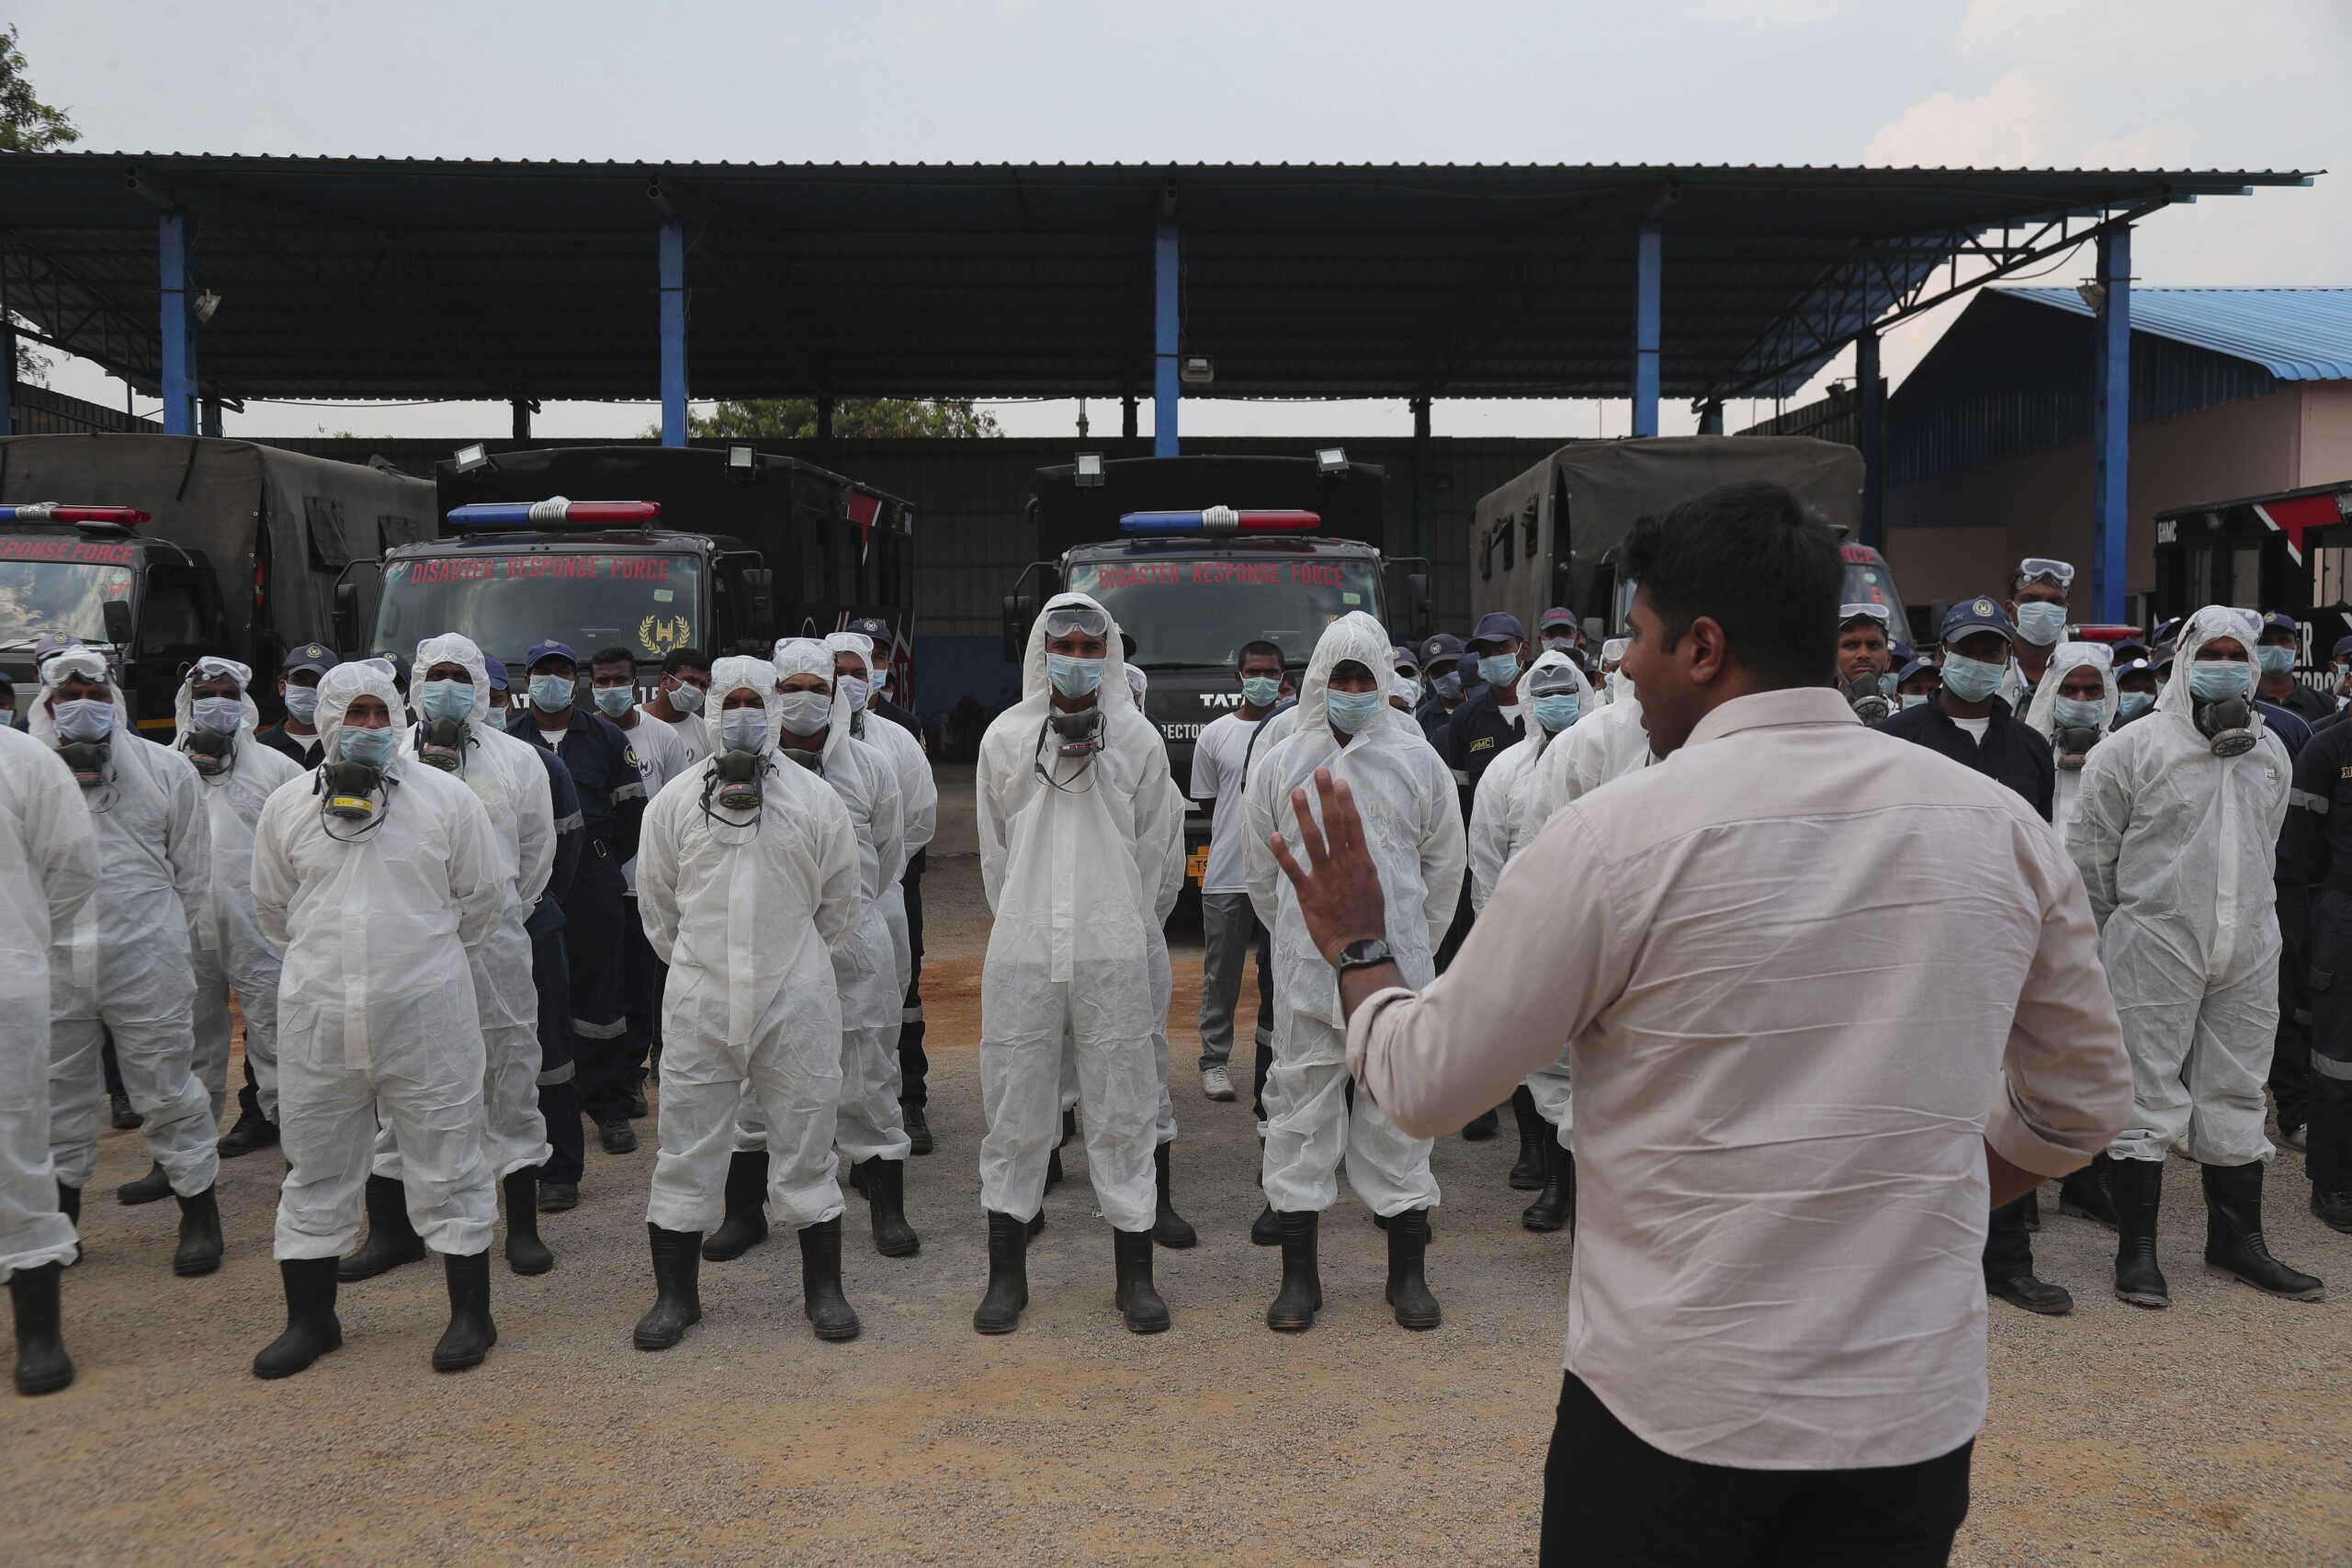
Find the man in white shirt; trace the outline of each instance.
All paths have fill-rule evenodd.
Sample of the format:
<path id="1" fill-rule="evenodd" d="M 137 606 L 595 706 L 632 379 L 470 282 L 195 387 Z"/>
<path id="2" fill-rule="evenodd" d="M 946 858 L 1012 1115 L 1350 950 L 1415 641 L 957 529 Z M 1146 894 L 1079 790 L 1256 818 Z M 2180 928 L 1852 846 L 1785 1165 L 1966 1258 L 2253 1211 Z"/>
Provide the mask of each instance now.
<path id="1" fill-rule="evenodd" d="M 1582 1189 L 1563 1393 L 1548 1465 L 1544 1561 L 1943 1564 L 1966 1508 L 1968 1462 L 1987 1401 L 1981 1248 L 1989 1208 L 2085 1163 L 2127 1123 L 2131 1078 L 2082 881 L 2047 825 L 2013 792 L 1941 757 L 1865 732 L 1831 682 L 1841 567 L 1835 536 L 1781 486 L 1744 484 L 1636 525 L 1623 554 L 1636 593 L 1625 664 L 1662 762 L 1565 807 L 1502 879 L 1454 968 L 1415 997 L 1385 953 L 1383 893 L 1346 786 L 1317 776 L 1322 824 L 1276 846 L 1316 948 L 1335 964 L 1358 1082 L 1408 1134 L 1453 1128 L 1571 1041 Z"/>
<path id="2" fill-rule="evenodd" d="M 687 771 L 696 760 L 684 737 L 685 730 L 707 730 L 707 724 L 654 722 L 647 718 L 637 702 L 635 658 L 628 649 L 614 645 L 593 653 L 590 661 L 593 698 L 599 712 L 627 735 L 650 803 L 670 779 Z M 650 1060 L 657 1072 L 661 1051 L 660 1008 L 666 970 L 646 940 L 638 905 L 635 856 L 622 864 L 625 891 L 623 943 L 625 1016 L 631 1050 L 630 1114 L 645 1115 L 644 1070 Z M 673 679 L 664 670 L 664 686 Z M 667 686 L 673 695 L 680 687 Z"/>
<path id="3" fill-rule="evenodd" d="M 675 649 L 664 656 L 653 694 L 643 705 L 646 715 L 665 724 L 681 742 L 690 764 L 705 761 L 711 754 L 702 711 L 710 681 L 709 657 L 692 647 Z M 653 789 L 649 780 L 649 797 Z"/>
<path id="4" fill-rule="evenodd" d="M 1240 706 L 1204 727 L 1194 744 L 1190 780 L 1192 798 L 1207 804 L 1212 815 L 1209 853 L 1202 882 L 1204 965 L 1198 1029 L 1203 1094 L 1212 1100 L 1231 1101 L 1236 1096 L 1228 1075 L 1235 1019 L 1248 958 L 1255 947 L 1256 921 L 1249 898 L 1240 782 L 1254 732 L 1279 699 L 1283 672 L 1281 649 L 1270 640 L 1245 643 L 1237 660 L 1236 676 L 1241 694 Z"/>

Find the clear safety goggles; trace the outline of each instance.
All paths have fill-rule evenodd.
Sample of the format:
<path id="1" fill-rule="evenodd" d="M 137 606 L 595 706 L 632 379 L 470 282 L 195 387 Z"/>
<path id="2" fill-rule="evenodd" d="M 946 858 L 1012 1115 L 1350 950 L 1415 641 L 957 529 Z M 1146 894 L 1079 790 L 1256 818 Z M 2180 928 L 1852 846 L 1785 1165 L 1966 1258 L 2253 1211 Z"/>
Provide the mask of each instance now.
<path id="1" fill-rule="evenodd" d="M 1883 604 L 1854 603 L 1841 605 L 1839 613 L 1839 625 L 1841 628 L 1859 619 L 1868 619 L 1876 623 L 1883 629 L 1892 629 L 1893 615 L 1890 607 Z"/>
<path id="2" fill-rule="evenodd" d="M 1110 624 L 1108 615 L 1097 607 L 1080 604 L 1062 604 L 1047 608 L 1044 617 L 1047 637 L 1057 637 L 1076 635 L 1108 638 Z"/>
<path id="3" fill-rule="evenodd" d="M 1580 692 L 1580 688 L 1576 674 L 1570 667 L 1557 664 L 1548 664 L 1536 667 L 1528 676 L 1527 685 L 1530 695 L 1540 696 Z"/>
<path id="4" fill-rule="evenodd" d="M 2037 581 L 2048 581 L 2063 590 L 2069 590 L 2075 576 L 2075 569 L 2071 563 L 2048 558 L 2027 558 L 2019 561 L 2014 580 L 2019 585 Z"/>

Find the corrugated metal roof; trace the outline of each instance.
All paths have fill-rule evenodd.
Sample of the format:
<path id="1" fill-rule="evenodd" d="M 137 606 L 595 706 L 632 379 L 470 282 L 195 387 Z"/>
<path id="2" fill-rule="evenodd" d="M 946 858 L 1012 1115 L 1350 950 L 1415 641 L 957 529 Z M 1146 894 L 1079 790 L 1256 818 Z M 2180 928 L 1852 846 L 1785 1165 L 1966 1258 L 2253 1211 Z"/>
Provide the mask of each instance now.
<path id="1" fill-rule="evenodd" d="M 2352 288 L 2133 288 L 2131 299 L 2131 321 L 2133 333 L 2149 333 L 2257 364 L 2279 380 L 2352 380 Z M 1994 292 L 2086 317 L 2093 311 L 2073 288 L 1996 288 Z"/>

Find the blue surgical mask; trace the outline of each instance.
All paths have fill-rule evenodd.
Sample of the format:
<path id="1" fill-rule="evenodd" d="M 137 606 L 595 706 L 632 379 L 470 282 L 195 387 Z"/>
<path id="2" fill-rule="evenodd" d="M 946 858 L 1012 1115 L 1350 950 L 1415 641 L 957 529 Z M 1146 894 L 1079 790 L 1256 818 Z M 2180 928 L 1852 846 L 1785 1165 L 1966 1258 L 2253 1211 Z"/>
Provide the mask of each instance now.
<path id="1" fill-rule="evenodd" d="M 471 714 L 474 701 L 473 687 L 468 682 L 450 680 L 424 681 L 416 689 L 418 712 L 429 722 L 461 722 Z"/>
<path id="2" fill-rule="evenodd" d="M 2069 699 L 2062 696 L 2055 699 L 2053 711 L 2057 724 L 2064 728 L 2093 728 L 2100 727 L 2106 722 L 2106 708 L 2103 701 Z"/>
<path id="3" fill-rule="evenodd" d="M 2067 608 L 2063 603 L 2030 602 L 2018 606 L 2014 620 L 2018 636 L 2037 647 L 2052 646 L 2064 636 L 2067 619 Z"/>
<path id="4" fill-rule="evenodd" d="M 307 725 L 314 724 L 319 702 L 318 691 L 315 686 L 288 685 L 283 694 L 288 713 L 295 721 Z"/>
<path id="5" fill-rule="evenodd" d="M 1577 694 L 1569 693 L 1535 697 L 1532 705 L 1536 720 L 1545 730 L 1555 734 L 1568 728 L 1576 721 L 1580 710 L 1580 698 Z"/>
<path id="6" fill-rule="evenodd" d="M 528 685 L 533 706 L 540 711 L 552 714 L 569 708 L 574 701 L 576 687 L 575 679 L 551 674 L 532 676 Z"/>
<path id="7" fill-rule="evenodd" d="M 338 752 L 341 760 L 379 769 L 390 761 L 397 748 L 399 734 L 390 728 L 371 728 L 346 727 L 339 733 Z"/>
<path id="8" fill-rule="evenodd" d="M 864 710 L 866 706 L 871 694 L 871 684 L 867 679 L 853 676 L 841 676 L 836 683 L 847 695 L 849 707 L 854 712 Z"/>
<path id="9" fill-rule="evenodd" d="M 1921 705 L 1927 702 L 1928 694 L 1921 693 L 1902 694 L 1900 700 L 1901 707 L 1906 710 Z"/>
<path id="10" fill-rule="evenodd" d="M 1999 687 L 2007 672 L 2006 665 L 1973 659 L 1954 653 L 1948 653 L 1940 666 L 1943 685 L 1962 701 L 1973 703 L 1990 697 Z"/>
<path id="11" fill-rule="evenodd" d="M 1352 693 L 1328 691 L 1326 696 L 1327 709 L 1330 723 L 1342 733 L 1352 735 L 1359 733 L 1373 720 L 1385 702 L 1385 696 L 1380 692 Z"/>
<path id="12" fill-rule="evenodd" d="M 665 694 L 670 705 L 681 716 L 689 716 L 697 713 L 703 705 L 704 694 L 701 689 L 682 681 Z"/>
<path id="13" fill-rule="evenodd" d="M 2128 719 L 2135 718 L 2148 712 L 2154 705 L 2156 700 L 2155 694 L 2143 692 L 2123 692 L 2120 698 L 2120 713 L 2121 717 Z"/>
<path id="14" fill-rule="evenodd" d="M 1499 655 L 1483 656 L 1478 660 L 1478 671 L 1481 681 L 1492 686 L 1508 688 L 1517 678 L 1521 668 L 1516 653 L 1504 653 Z"/>
<path id="15" fill-rule="evenodd" d="M 730 751 L 757 752 L 763 748 L 767 739 L 767 715 L 763 707 L 748 707 L 727 710 L 721 714 L 721 738 L 723 749 Z"/>
<path id="16" fill-rule="evenodd" d="M 1430 690 L 1443 701 L 1452 702 L 1459 699 L 1462 693 L 1462 679 L 1458 671 L 1449 671 L 1430 679 Z"/>
<path id="17" fill-rule="evenodd" d="M 53 710 L 57 735 L 62 740 L 74 743 L 92 743 L 107 739 L 115 730 L 115 712 L 110 699 L 85 698 L 56 702 Z"/>
<path id="18" fill-rule="evenodd" d="M 597 707 L 605 716 L 616 720 L 626 716 L 635 705 L 636 694 L 633 686 L 598 687 L 594 690 L 594 699 Z"/>
<path id="19" fill-rule="evenodd" d="M 831 721 L 833 698 L 830 694 L 802 690 L 782 692 L 778 699 L 779 718 L 785 729 L 798 737 L 808 737 L 827 728 Z"/>
<path id="20" fill-rule="evenodd" d="M 241 699 L 231 697 L 195 698 L 192 709 L 193 724 L 196 728 L 216 734 L 233 734 L 242 727 L 243 720 L 243 706 Z"/>
<path id="21" fill-rule="evenodd" d="M 2253 667 L 2241 661 L 2218 660 L 2194 661 L 2189 671 L 2191 694 L 2195 699 L 2210 702 L 2228 700 L 2246 695 L 2253 685 Z"/>
<path id="22" fill-rule="evenodd" d="M 1105 660 L 1099 658 L 1082 658 L 1055 654 L 1048 654 L 1048 674 L 1053 688 L 1066 697 L 1074 699 L 1093 694 L 1099 688 Z"/>
<path id="23" fill-rule="evenodd" d="M 1245 702 L 1251 706 L 1261 708 L 1270 707 L 1279 698 L 1280 683 L 1277 678 L 1261 676 L 1245 678 L 1240 684 Z"/>
<path id="24" fill-rule="evenodd" d="M 2257 647 L 2256 652 L 2263 673 L 2267 675 L 2280 675 L 2292 673 L 2298 650 L 2290 647 L 2273 645 Z"/>

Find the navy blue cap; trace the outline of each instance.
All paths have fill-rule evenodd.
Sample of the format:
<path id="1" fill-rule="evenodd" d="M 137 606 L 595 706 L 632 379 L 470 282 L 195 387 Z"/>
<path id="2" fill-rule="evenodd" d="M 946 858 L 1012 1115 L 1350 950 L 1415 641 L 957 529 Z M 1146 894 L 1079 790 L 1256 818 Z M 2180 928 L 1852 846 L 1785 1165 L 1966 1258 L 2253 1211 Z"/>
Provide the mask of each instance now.
<path id="1" fill-rule="evenodd" d="M 560 658 L 578 667 L 580 661 L 573 649 L 568 644 L 559 641 L 545 641 L 533 645 L 527 651 L 525 665 L 526 674 L 544 660 L 550 658 Z"/>
<path id="2" fill-rule="evenodd" d="M 2282 612 L 2272 611 L 2263 613 L 2260 617 L 2261 629 L 2264 633 L 2278 631 L 2292 634 L 2300 639 L 2301 632 L 2301 622 L 2294 616 Z"/>
<path id="3" fill-rule="evenodd" d="M 889 623 L 883 618 L 869 616 L 851 620 L 844 628 L 849 632 L 867 637 L 873 643 L 876 653 L 888 653 L 895 644 L 895 636 Z"/>
<path id="4" fill-rule="evenodd" d="M 1564 626 L 1573 630 L 1579 629 L 1580 625 L 1571 611 L 1567 607 L 1555 605 L 1546 609 L 1538 619 L 1538 632 L 1558 626 Z"/>
<path id="5" fill-rule="evenodd" d="M 379 651 L 370 656 L 383 660 L 392 667 L 396 683 L 404 689 L 410 683 L 411 662 L 408 657 L 394 651 Z"/>
<path id="6" fill-rule="evenodd" d="M 2165 620 L 2153 628 L 2149 638 L 2152 648 L 2176 641 L 2185 617 L 2175 615 Z"/>
<path id="7" fill-rule="evenodd" d="M 1412 649 L 1402 643 L 1392 647 L 1392 667 L 1407 667 L 1418 673 L 1420 667 L 1420 660 Z"/>
<path id="8" fill-rule="evenodd" d="M 2152 658 L 2143 655 L 2117 661 L 2113 667 L 2113 674 L 2119 681 L 2125 676 L 2139 672 L 2154 673 L 2156 667 Z"/>
<path id="9" fill-rule="evenodd" d="M 1512 639 L 1524 640 L 1525 633 L 1522 625 L 1515 616 L 1504 612 L 1490 612 L 1482 618 L 1471 637 L 1465 640 L 1465 646 L 1474 647 L 1479 644 Z"/>
<path id="10" fill-rule="evenodd" d="M 2335 660 L 2345 660 L 2352 657 L 2352 635 L 2338 639 L 2331 650 L 2331 658 Z"/>
<path id="11" fill-rule="evenodd" d="M 1420 649 L 1421 664 L 1424 668 L 1442 660 L 1460 660 L 1464 650 L 1463 640 L 1451 634 L 1440 633 L 1424 639 Z"/>
<path id="12" fill-rule="evenodd" d="M 493 690 L 505 691 L 510 689 L 510 680 L 506 665 L 494 656 L 484 656 L 489 684 Z"/>
<path id="13" fill-rule="evenodd" d="M 1999 602 L 1985 596 L 1956 603 L 1947 611 L 1939 631 L 1939 641 L 1948 646 L 1977 632 L 1990 630 L 1997 633 L 2006 640 L 2015 642 L 2014 627 Z"/>
<path id="14" fill-rule="evenodd" d="M 336 667 L 340 660 L 333 649 L 313 641 L 296 648 L 287 655 L 281 665 L 281 675 L 288 675 L 302 671 L 314 671 L 322 674 Z"/>
<path id="15" fill-rule="evenodd" d="M 1914 657 L 1901 667 L 1895 678 L 1895 683 L 1898 689 L 1905 683 L 1922 672 L 1937 672 L 1939 667 L 1928 660 Z"/>

